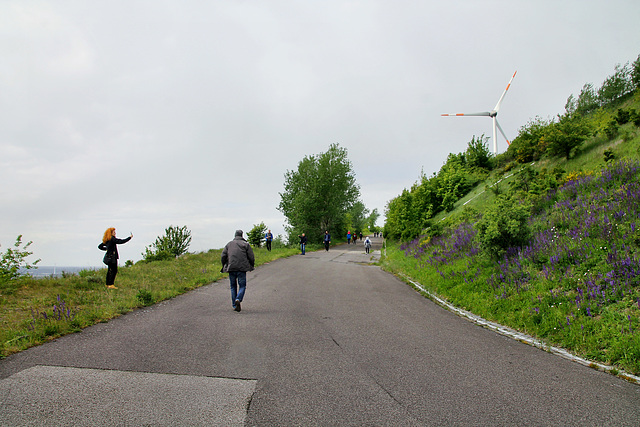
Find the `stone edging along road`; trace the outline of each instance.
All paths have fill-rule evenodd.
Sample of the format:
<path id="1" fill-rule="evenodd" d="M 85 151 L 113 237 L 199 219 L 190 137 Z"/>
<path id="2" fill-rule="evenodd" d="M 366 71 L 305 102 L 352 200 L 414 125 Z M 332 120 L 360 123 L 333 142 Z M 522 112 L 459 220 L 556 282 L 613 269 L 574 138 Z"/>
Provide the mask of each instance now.
<path id="1" fill-rule="evenodd" d="M 483 327 L 503 335 L 538 348 L 588 367 L 601 371 L 609 373 L 634 384 L 640 385 L 640 377 L 625 372 L 607 365 L 585 359 L 575 355 L 564 349 L 558 347 L 550 346 L 538 339 L 497 323 L 489 321 L 468 311 L 456 307 L 440 297 L 424 288 L 421 284 L 404 274 L 399 274 L 401 278 L 410 284 L 417 290 L 424 294 L 433 301 L 444 308 Z"/>

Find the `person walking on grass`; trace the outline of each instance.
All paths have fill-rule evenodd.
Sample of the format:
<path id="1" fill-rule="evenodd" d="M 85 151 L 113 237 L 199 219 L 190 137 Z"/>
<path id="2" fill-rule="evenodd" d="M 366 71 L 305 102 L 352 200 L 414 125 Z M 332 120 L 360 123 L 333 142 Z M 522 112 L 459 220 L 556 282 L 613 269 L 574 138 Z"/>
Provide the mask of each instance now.
<path id="1" fill-rule="evenodd" d="M 102 242 L 98 246 L 99 250 L 107 251 L 102 261 L 108 266 L 106 277 L 106 287 L 110 289 L 117 289 L 114 283 L 118 270 L 118 260 L 119 256 L 117 248 L 117 245 L 126 243 L 132 239 L 133 235 L 132 233 L 128 238 L 122 239 L 118 239 L 116 236 L 116 228 L 110 227 L 104 232 Z"/>
<path id="2" fill-rule="evenodd" d="M 248 242 L 244 239 L 242 230 L 236 230 L 234 239 L 227 244 L 224 248 L 221 255 L 222 271 L 229 273 L 232 306 L 235 311 L 241 312 L 241 304 L 245 295 L 246 289 L 246 272 L 254 270 L 255 260 L 254 254 L 252 249 Z"/>
<path id="3" fill-rule="evenodd" d="M 349 230 L 347 233 L 347 243 L 350 244 L 351 242 L 351 233 Z"/>

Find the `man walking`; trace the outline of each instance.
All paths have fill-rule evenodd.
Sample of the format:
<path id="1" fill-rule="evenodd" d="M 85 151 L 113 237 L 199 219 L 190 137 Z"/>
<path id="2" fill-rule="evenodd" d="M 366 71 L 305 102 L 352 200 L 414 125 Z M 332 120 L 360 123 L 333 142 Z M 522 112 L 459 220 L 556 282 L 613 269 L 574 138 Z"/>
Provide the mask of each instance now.
<path id="1" fill-rule="evenodd" d="M 267 250 L 270 251 L 271 251 L 272 242 L 273 238 L 273 233 L 272 235 L 271 230 L 267 230 L 269 231 L 265 234 L 266 246 Z"/>
<path id="2" fill-rule="evenodd" d="M 221 257 L 222 271 L 229 273 L 231 295 L 233 308 L 236 312 L 241 312 L 241 303 L 244 297 L 246 289 L 246 272 L 254 270 L 255 259 L 253 251 L 248 242 L 244 239 L 242 230 L 236 230 L 234 239 L 227 244 L 223 250 Z"/>
<path id="3" fill-rule="evenodd" d="M 326 251 L 329 251 L 330 241 L 331 241 L 331 237 L 328 231 L 325 231 L 325 233 L 323 241 L 325 248 Z"/>

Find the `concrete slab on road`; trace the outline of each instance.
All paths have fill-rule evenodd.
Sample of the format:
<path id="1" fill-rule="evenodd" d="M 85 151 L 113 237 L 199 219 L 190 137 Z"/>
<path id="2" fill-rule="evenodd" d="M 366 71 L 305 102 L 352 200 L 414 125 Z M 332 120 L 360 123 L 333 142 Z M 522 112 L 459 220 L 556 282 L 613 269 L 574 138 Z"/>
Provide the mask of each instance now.
<path id="1" fill-rule="evenodd" d="M 38 425 L 109 426 L 137 425 L 172 426 L 180 425 L 199 426 L 223 425 L 228 426 L 244 426 L 248 404 L 256 386 L 256 381 L 184 375 L 177 375 L 49 366 L 36 366 L 20 372 L 0 381 L 0 399 L 2 406 L 0 413 L 0 426 Z"/>

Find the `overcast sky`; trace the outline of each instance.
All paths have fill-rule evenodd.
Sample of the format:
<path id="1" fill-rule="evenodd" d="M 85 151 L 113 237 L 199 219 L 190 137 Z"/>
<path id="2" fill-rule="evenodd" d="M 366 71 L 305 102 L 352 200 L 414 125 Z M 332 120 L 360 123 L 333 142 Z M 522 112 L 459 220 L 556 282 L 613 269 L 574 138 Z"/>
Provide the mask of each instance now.
<path id="1" fill-rule="evenodd" d="M 500 110 L 499 122 L 510 139 L 534 116 L 549 118 L 563 112 L 566 99 L 590 82 L 599 87 L 617 64 L 635 60 L 640 52 L 640 4 L 637 0 L 435 1 L 282 1 L 278 0 L 158 1 L 113 0 L 109 2 L 0 0 L 0 252 L 12 246 L 18 234 L 33 242 L 31 261 L 41 257 L 41 265 L 100 266 L 103 253 L 96 248 L 106 227 L 116 227 L 119 238 L 134 233 L 134 240 L 120 248 L 121 261 L 141 259 L 141 254 L 169 225 L 186 226 L 193 232 L 191 252 L 223 247 L 239 227 L 246 231 L 262 221 L 276 234 L 284 233 L 284 217 L 277 209 L 286 171 L 295 169 L 304 156 L 323 153 L 335 142 L 348 150 L 366 207 L 384 212 L 386 203 L 416 182 L 422 171 L 429 176 L 440 169 L 449 153 L 462 153 L 473 136 L 492 134 L 490 119 L 440 117 L 444 113 L 492 110 L 515 70 L 517 74 Z M 506 150 L 506 141 L 499 139 L 499 151 Z"/>

